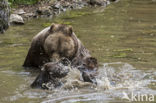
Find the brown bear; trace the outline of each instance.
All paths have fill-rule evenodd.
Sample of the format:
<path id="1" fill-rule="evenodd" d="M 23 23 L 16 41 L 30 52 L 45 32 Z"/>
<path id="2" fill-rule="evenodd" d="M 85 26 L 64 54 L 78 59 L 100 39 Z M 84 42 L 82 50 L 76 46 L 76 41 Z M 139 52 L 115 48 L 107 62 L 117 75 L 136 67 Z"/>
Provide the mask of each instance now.
<path id="1" fill-rule="evenodd" d="M 23 65 L 25 67 L 38 67 L 44 66 L 42 65 L 48 62 L 57 61 L 61 58 L 63 57 L 67 58 L 71 61 L 74 66 L 79 65 L 82 60 L 87 57 L 91 57 L 90 53 L 89 52 L 82 44 L 73 31 L 72 27 L 62 24 L 52 24 L 51 26 L 46 28 L 40 32 L 33 38 L 30 49 L 29 50 L 27 56 Z"/>
<path id="2" fill-rule="evenodd" d="M 75 68 L 70 67 L 70 63 L 68 59 L 64 58 L 59 61 L 57 62 L 50 62 L 45 64 L 41 70 L 40 74 L 39 74 L 35 80 L 31 85 L 32 88 L 36 88 L 49 89 L 58 87 L 63 85 L 66 82 L 61 81 L 61 78 L 63 78 L 68 75 L 68 74 L 70 71 L 70 69 L 77 69 Z M 95 58 L 89 57 L 84 60 L 83 64 L 77 67 L 81 74 L 82 78 L 84 82 L 89 82 L 95 84 L 97 84 L 96 80 L 97 68 L 98 67 L 97 64 L 97 60 Z"/>
<path id="3" fill-rule="evenodd" d="M 51 26 L 46 28 L 39 33 L 33 38 L 30 49 L 29 50 L 27 56 L 23 65 L 25 67 L 34 67 L 41 68 L 43 65 L 44 70 L 42 70 L 38 77 L 36 79 L 31 86 L 36 87 L 47 88 L 42 86 L 45 82 L 46 83 L 50 82 L 56 86 L 60 85 L 59 81 L 58 83 L 57 81 L 61 78 L 65 77 L 68 73 L 64 71 L 64 67 L 59 66 L 59 61 L 63 58 L 65 58 L 69 60 L 71 64 L 71 68 L 72 67 L 79 69 L 82 74 L 82 79 L 86 82 L 96 83 L 95 74 L 96 76 L 98 66 L 97 65 L 97 60 L 90 55 L 89 51 L 85 48 L 81 42 L 77 37 L 73 31 L 72 27 L 62 24 L 52 24 Z M 66 64 L 66 61 L 62 61 L 64 65 Z"/>

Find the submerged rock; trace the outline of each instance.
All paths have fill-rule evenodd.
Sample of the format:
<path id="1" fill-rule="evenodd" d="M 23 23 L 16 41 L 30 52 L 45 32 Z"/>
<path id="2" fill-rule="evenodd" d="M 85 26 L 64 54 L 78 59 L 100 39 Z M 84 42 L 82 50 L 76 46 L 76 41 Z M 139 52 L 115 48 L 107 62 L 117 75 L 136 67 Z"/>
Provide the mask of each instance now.
<path id="1" fill-rule="evenodd" d="M 7 30 L 9 26 L 9 7 L 7 1 L 3 0 L 0 0 L 0 34 L 5 32 L 5 30 Z"/>
<path id="2" fill-rule="evenodd" d="M 24 22 L 23 18 L 19 15 L 15 14 L 11 14 L 10 19 L 10 23 L 13 24 L 24 24 Z"/>

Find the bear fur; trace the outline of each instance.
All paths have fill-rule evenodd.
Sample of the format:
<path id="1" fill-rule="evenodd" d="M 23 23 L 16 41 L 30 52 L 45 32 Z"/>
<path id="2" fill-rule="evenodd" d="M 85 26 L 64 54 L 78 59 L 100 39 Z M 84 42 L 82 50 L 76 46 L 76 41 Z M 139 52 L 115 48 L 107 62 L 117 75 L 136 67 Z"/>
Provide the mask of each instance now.
<path id="1" fill-rule="evenodd" d="M 90 55 L 89 51 L 85 48 L 81 42 L 77 37 L 73 31 L 73 27 L 61 24 L 52 24 L 51 26 L 46 28 L 40 32 L 33 38 L 30 49 L 29 50 L 24 63 L 23 66 L 26 67 L 35 67 L 41 69 L 40 73 L 32 84 L 31 87 L 35 88 L 37 87 L 45 89 L 49 89 L 44 84 L 50 83 L 51 84 L 55 87 L 57 87 L 61 85 L 61 81 L 60 83 L 59 80 L 67 75 L 69 71 L 64 68 L 65 65 L 70 64 L 66 61 L 69 61 L 70 63 L 71 68 L 76 68 L 81 72 L 82 76 L 84 82 L 88 82 L 96 84 L 96 79 L 95 77 L 97 73 L 98 67 L 97 60 Z M 60 66 L 60 60 L 61 62 L 64 66 Z M 67 59 L 62 59 L 62 58 L 66 58 Z"/>
<path id="2" fill-rule="evenodd" d="M 26 67 L 38 67 L 36 68 L 43 66 L 45 63 L 50 62 L 57 61 L 63 57 L 67 58 L 71 61 L 74 66 L 79 65 L 81 61 L 82 60 L 87 57 L 91 57 L 90 53 L 89 52 L 83 45 L 79 39 L 77 37 L 73 31 L 72 27 L 62 24 L 52 24 L 51 26 L 46 28 L 40 32 L 33 38 L 30 49 L 29 50 L 24 63 L 23 66 Z"/>

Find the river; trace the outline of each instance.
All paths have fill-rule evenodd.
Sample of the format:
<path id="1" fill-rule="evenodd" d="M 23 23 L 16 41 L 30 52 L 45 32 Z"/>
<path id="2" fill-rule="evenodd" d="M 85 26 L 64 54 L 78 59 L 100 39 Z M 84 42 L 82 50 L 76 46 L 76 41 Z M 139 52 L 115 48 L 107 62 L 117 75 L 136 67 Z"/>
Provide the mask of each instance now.
<path id="1" fill-rule="evenodd" d="M 146 103 L 150 103 L 150 97 L 154 96 L 154 100 L 153 103 L 156 102 L 156 0 L 121 0 L 116 3 L 112 3 L 112 4 L 105 8 L 100 7 L 90 8 L 86 8 L 78 10 L 69 11 L 58 16 L 53 19 L 48 19 L 42 18 L 29 20 L 25 25 L 19 26 L 11 26 L 8 30 L 4 35 L 0 35 L 0 103 L 40 103 L 38 102 L 46 103 L 120 103 L 133 102 Z M 46 90 L 34 89 L 30 88 L 30 85 L 36 77 L 38 73 L 37 71 L 25 70 L 22 65 L 27 54 L 33 36 L 47 26 L 49 26 L 52 22 L 69 24 L 73 26 L 74 31 L 78 37 L 83 43 L 85 47 L 89 49 L 92 55 L 98 59 L 100 67 L 99 68 L 98 84 L 97 87 L 93 87 L 75 88 L 69 90 L 63 89 L 57 89 L 50 91 Z M 147 95 L 143 99 L 143 101 L 140 100 L 142 94 Z M 134 98 L 130 97 L 134 94 L 138 96 Z"/>

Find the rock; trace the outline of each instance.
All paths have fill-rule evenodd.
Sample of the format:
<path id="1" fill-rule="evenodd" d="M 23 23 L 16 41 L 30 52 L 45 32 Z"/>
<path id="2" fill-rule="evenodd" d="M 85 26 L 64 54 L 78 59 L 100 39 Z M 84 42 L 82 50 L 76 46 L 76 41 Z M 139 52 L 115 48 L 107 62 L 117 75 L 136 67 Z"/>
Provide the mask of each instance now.
<path id="1" fill-rule="evenodd" d="M 53 15 L 53 11 L 51 7 L 49 6 L 45 6 L 47 7 L 39 7 L 36 11 L 37 14 L 40 15 L 44 15 L 48 16 Z"/>
<path id="2" fill-rule="evenodd" d="M 8 3 L 6 0 L 0 0 L 0 34 L 5 32 L 5 29 L 6 31 L 9 27 L 9 15 L 10 15 Z"/>
<path id="3" fill-rule="evenodd" d="M 93 6 L 106 6 L 108 0 L 90 0 L 88 3 Z"/>
<path id="4" fill-rule="evenodd" d="M 60 9 L 62 7 L 60 2 L 57 2 L 53 5 L 51 6 L 55 9 Z"/>
<path id="5" fill-rule="evenodd" d="M 10 19 L 10 23 L 13 24 L 24 24 L 23 18 L 19 15 L 15 14 L 11 14 Z"/>
<path id="6" fill-rule="evenodd" d="M 116 0 L 48 0 L 47 2 L 49 6 L 45 5 L 39 5 L 36 7 L 34 8 L 33 6 L 31 10 L 27 9 L 29 10 L 24 9 L 14 10 L 12 11 L 16 11 L 12 14 L 17 14 L 22 16 L 24 20 L 29 20 L 27 19 L 31 18 L 46 17 L 51 18 L 56 15 L 61 14 L 59 13 L 64 12 L 68 10 L 76 9 L 80 9 L 87 6 L 104 6 L 104 7 L 108 5 L 109 3 L 110 5 L 110 1 L 118 1 Z M 18 23 L 17 21 L 16 23 Z"/>
<path id="7" fill-rule="evenodd" d="M 22 9 L 18 9 L 20 10 L 17 10 L 13 13 L 16 14 L 21 15 L 27 13 Z"/>
<path id="8" fill-rule="evenodd" d="M 86 6 L 88 6 L 87 2 L 79 2 L 76 4 L 78 4 L 80 8 L 82 8 Z"/>
<path id="9" fill-rule="evenodd" d="M 118 1 L 116 0 L 109 0 L 112 2 Z"/>
<path id="10" fill-rule="evenodd" d="M 31 17 L 35 17 L 35 14 L 33 13 L 28 13 L 24 14 L 24 17 L 28 18 Z"/>
<path id="11" fill-rule="evenodd" d="M 56 15 L 60 14 L 62 10 L 63 11 L 66 11 L 66 8 L 63 8 L 62 3 L 59 1 L 57 1 L 52 5 L 51 6 L 53 10 L 53 14 Z"/>
<path id="12" fill-rule="evenodd" d="M 24 21 L 28 20 L 32 18 L 36 18 L 38 16 L 34 13 L 30 12 L 31 13 L 26 13 L 22 15 L 23 19 L 24 19 Z"/>

